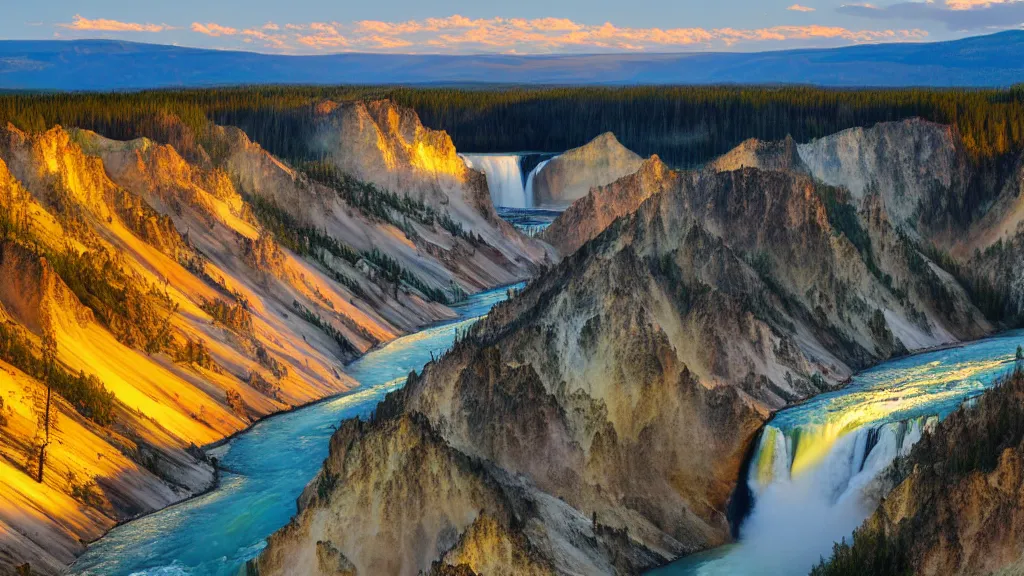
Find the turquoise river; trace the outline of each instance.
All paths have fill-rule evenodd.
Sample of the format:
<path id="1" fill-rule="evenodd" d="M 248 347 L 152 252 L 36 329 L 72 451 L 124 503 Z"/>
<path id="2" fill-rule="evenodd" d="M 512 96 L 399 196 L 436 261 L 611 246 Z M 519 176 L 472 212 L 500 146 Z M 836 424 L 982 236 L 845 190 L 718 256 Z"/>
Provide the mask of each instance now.
<path id="1" fill-rule="evenodd" d="M 757 575 L 780 576 L 806 574 L 813 563 L 830 551 L 833 541 L 849 536 L 877 502 L 876 477 L 895 457 L 906 453 L 928 428 L 979 394 L 1014 368 L 1016 347 L 1024 345 L 1024 332 L 1016 331 L 961 346 L 918 354 L 887 362 L 854 377 L 848 386 L 777 413 L 763 430 L 744 481 L 754 503 L 735 544 L 694 556 L 652 572 L 658 576 L 685 575 Z M 457 309 L 461 319 L 405 336 L 352 363 L 346 370 L 361 383 L 357 389 L 327 401 L 268 419 L 213 451 L 230 473 L 223 473 L 218 489 L 116 528 L 91 546 L 70 570 L 70 574 L 102 576 L 217 576 L 238 574 L 240 567 L 263 548 L 266 537 L 288 522 L 295 511 L 295 499 L 323 463 L 330 435 L 342 419 L 367 416 L 386 393 L 404 384 L 406 376 L 451 346 L 457 331 L 465 329 L 507 296 L 505 288 L 476 295 Z"/>

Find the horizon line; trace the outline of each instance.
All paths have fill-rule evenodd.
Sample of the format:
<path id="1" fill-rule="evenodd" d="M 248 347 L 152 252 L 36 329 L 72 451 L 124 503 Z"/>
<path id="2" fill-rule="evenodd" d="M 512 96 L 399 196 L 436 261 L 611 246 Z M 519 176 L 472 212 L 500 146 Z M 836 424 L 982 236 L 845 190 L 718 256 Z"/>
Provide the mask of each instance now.
<path id="1" fill-rule="evenodd" d="M 687 56 L 725 54 L 755 54 L 788 53 L 806 51 L 833 51 L 876 46 L 916 46 L 961 43 L 977 39 L 1003 35 L 1020 34 L 1024 35 L 1024 29 L 1011 29 L 947 40 L 932 40 L 925 39 L 894 42 L 888 41 L 853 43 L 840 46 L 813 46 L 744 51 L 711 50 L 663 51 L 655 52 L 641 51 L 571 52 L 534 53 L 529 54 L 498 52 L 474 52 L 457 54 L 438 52 L 390 52 L 344 51 L 316 54 L 268 52 L 238 48 L 199 47 L 170 43 L 161 43 L 98 37 L 66 39 L 62 38 L 42 39 L 0 39 L 0 43 L 57 43 L 68 44 L 88 42 L 97 42 L 173 48 L 198 51 L 246 54 L 275 57 L 298 58 L 322 58 L 340 56 L 366 56 L 441 57 L 454 58 L 477 57 L 496 57 L 526 59 L 540 59 L 552 57 L 587 57 L 630 56 L 634 57 L 657 56 Z"/>

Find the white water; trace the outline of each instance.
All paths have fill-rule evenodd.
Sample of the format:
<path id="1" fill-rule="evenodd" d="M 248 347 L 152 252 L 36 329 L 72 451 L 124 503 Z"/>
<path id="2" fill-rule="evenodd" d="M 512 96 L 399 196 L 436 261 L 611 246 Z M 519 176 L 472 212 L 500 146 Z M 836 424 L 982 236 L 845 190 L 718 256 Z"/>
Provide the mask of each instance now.
<path id="1" fill-rule="evenodd" d="M 535 175 L 539 173 L 550 161 L 550 159 L 541 162 L 528 174 L 525 187 L 529 202 L 530 207 L 534 206 L 535 201 L 534 188 L 534 181 Z"/>
<path id="2" fill-rule="evenodd" d="M 961 405 L 967 405 L 1012 368 L 1016 347 L 1024 342 L 1024 332 L 1017 331 L 949 350 L 934 351 L 889 362 L 856 376 L 845 389 L 821 395 L 805 403 L 781 411 L 765 426 L 751 461 L 746 483 L 755 501 L 750 515 L 742 525 L 738 543 L 687 558 L 651 573 L 660 576 L 698 575 L 703 576 L 761 575 L 776 576 L 807 574 L 820 558 L 829 556 L 834 542 L 847 538 L 872 513 L 888 487 L 883 473 L 898 456 L 906 455 L 924 432 Z"/>
<path id="3" fill-rule="evenodd" d="M 462 154 L 461 156 L 469 167 L 484 173 L 486 177 L 491 198 L 495 206 L 510 208 L 531 208 L 534 204 L 534 199 L 532 183 L 534 175 L 546 165 L 548 161 L 544 161 L 531 171 L 524 181 L 521 165 L 522 155 L 482 154 Z"/>
<path id="4" fill-rule="evenodd" d="M 713 565 L 707 566 L 699 574 L 746 574 L 752 566 L 760 566 L 760 574 L 780 576 L 805 572 L 823 555 L 827 555 L 833 543 L 849 536 L 884 496 L 879 476 L 898 456 L 905 456 L 921 437 L 923 431 L 938 422 L 936 417 L 923 418 L 862 427 L 836 441 L 822 461 L 802 474 L 792 475 L 792 447 L 806 431 L 792 430 L 787 433 L 771 426 L 766 427 L 748 477 L 748 485 L 756 499 L 756 507 L 742 528 L 742 543 Z"/>
<path id="5" fill-rule="evenodd" d="M 360 387 L 337 398 L 264 420 L 214 452 L 225 468 L 218 489 L 115 528 L 91 546 L 66 573 L 84 576 L 236 576 L 246 561 L 256 556 L 265 545 L 265 538 L 288 522 L 295 512 L 295 503 L 309 479 L 315 476 L 328 452 L 329 439 L 340 421 L 349 418 L 368 416 L 384 396 L 404 384 L 410 371 L 419 370 L 428 362 L 450 348 L 458 333 L 467 329 L 497 303 L 506 299 L 508 292 L 505 288 L 473 295 L 464 303 L 454 307 L 461 320 L 428 328 L 393 341 L 346 366 L 346 372 L 360 383 Z"/>

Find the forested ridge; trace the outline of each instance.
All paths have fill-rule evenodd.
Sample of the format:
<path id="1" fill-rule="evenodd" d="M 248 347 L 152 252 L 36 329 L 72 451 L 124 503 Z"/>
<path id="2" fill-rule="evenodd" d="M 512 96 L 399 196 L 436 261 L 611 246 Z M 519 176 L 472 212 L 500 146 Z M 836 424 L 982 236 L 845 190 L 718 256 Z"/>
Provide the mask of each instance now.
<path id="1" fill-rule="evenodd" d="M 957 127 L 969 152 L 977 159 L 994 159 L 1024 149 L 1024 85 L 1007 90 L 883 89 L 845 90 L 804 87 L 638 87 L 494 88 L 300 87 L 273 86 L 113 93 L 0 94 L 0 122 L 11 122 L 23 129 L 40 130 L 56 124 L 91 129 L 113 138 L 149 137 L 155 115 L 172 113 L 194 129 L 209 121 L 238 126 L 271 152 L 292 161 L 315 159 L 305 139 L 315 120 L 314 104 L 325 99 L 344 101 L 387 97 L 415 109 L 426 126 L 448 131 L 459 150 L 476 152 L 561 151 L 583 144 L 600 133 L 612 130 L 623 144 L 644 156 L 656 153 L 674 167 L 693 167 L 714 158 L 746 139 L 778 140 L 790 135 L 801 142 L 849 128 L 916 116 Z"/>

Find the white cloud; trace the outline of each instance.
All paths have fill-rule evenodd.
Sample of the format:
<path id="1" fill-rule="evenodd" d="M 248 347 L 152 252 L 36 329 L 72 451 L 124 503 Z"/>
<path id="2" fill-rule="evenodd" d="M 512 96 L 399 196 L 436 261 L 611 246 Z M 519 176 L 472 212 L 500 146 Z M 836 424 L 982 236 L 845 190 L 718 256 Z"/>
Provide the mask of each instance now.
<path id="1" fill-rule="evenodd" d="M 91 19 L 85 18 L 76 14 L 71 23 L 57 24 L 58 27 L 79 31 L 129 32 L 146 32 L 155 33 L 175 29 L 165 24 L 145 24 L 126 22 L 108 19 Z"/>

